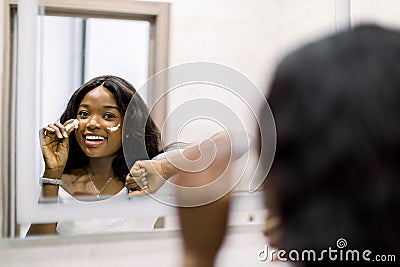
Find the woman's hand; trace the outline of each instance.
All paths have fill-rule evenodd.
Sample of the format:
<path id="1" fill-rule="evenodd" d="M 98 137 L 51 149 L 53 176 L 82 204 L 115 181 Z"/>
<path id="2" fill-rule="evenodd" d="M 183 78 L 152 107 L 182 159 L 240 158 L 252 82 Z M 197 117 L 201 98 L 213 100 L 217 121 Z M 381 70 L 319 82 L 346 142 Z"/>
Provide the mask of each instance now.
<path id="1" fill-rule="evenodd" d="M 144 161 L 138 161 L 134 164 L 126 178 L 126 188 L 135 191 L 129 194 L 133 195 L 147 193 L 154 193 L 164 184 L 165 180 L 169 178 L 163 167 L 163 160 L 146 160 Z"/>
<path id="2" fill-rule="evenodd" d="M 69 134 L 75 129 L 72 126 L 67 132 L 65 126 L 75 121 L 72 119 L 67 121 L 63 124 L 57 122 L 53 124 L 50 124 L 42 128 L 41 133 L 42 148 L 42 152 L 45 163 L 45 176 L 51 178 L 60 178 L 63 172 L 68 158 L 69 146 Z"/>

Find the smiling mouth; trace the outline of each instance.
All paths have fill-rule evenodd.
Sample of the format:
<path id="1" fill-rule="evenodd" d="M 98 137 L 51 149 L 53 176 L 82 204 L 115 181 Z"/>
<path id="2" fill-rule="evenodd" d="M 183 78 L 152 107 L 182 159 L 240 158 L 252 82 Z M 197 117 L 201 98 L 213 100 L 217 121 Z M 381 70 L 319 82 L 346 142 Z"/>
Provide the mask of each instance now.
<path id="1" fill-rule="evenodd" d="M 102 136 L 96 135 L 92 135 L 88 134 L 83 136 L 84 137 L 84 141 L 86 145 L 86 146 L 91 147 L 96 147 L 101 145 L 105 142 L 107 138 Z"/>
<path id="2" fill-rule="evenodd" d="M 87 135 L 83 137 L 86 139 L 84 140 L 89 141 L 94 141 L 92 142 L 100 141 L 104 141 L 106 138 L 102 136 L 91 135 Z"/>

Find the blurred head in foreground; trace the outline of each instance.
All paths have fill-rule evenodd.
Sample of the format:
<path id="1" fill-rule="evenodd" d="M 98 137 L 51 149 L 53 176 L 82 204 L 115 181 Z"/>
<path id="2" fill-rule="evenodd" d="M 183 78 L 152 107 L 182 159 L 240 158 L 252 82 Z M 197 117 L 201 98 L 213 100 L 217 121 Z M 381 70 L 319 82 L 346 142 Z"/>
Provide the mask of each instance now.
<path id="1" fill-rule="evenodd" d="M 330 248 L 339 249 L 336 243 L 342 237 L 348 244 L 341 249 L 360 249 L 360 259 L 363 249 L 372 250 L 371 259 L 377 254 L 395 254 L 399 261 L 400 240 L 400 124 L 400 32 L 371 25 L 363 25 L 304 46 L 285 57 L 276 70 L 268 99 L 275 118 L 277 133 L 277 149 L 272 169 L 265 183 L 266 201 L 271 217 L 278 218 L 279 224 L 267 233 L 273 236 L 273 246 L 287 250 L 294 249 L 313 249 L 319 251 Z"/>

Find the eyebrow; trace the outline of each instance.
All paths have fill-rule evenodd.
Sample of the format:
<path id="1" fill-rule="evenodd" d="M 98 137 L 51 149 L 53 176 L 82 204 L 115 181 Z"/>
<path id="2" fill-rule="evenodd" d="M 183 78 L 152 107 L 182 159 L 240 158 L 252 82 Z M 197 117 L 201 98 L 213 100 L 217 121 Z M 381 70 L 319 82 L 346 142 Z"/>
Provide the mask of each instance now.
<path id="1" fill-rule="evenodd" d="M 103 106 L 103 108 L 107 108 L 119 110 L 119 108 L 115 106 L 111 106 L 105 105 L 107 106 Z"/>
<path id="2" fill-rule="evenodd" d="M 110 109 L 115 109 L 119 111 L 120 109 L 116 106 L 107 105 L 103 106 L 103 108 Z M 87 104 L 80 104 L 79 107 L 84 107 L 86 108 L 90 106 Z"/>

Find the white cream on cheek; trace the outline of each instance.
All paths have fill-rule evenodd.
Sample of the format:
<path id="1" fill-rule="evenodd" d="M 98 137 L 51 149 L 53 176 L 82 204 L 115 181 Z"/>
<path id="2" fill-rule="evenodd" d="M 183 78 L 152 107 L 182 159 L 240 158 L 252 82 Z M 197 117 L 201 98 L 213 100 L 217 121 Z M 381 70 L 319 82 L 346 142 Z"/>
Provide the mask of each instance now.
<path id="1" fill-rule="evenodd" d="M 119 129 L 120 125 L 120 122 L 117 126 L 113 127 L 107 127 L 107 129 L 111 132 L 117 131 Z"/>

